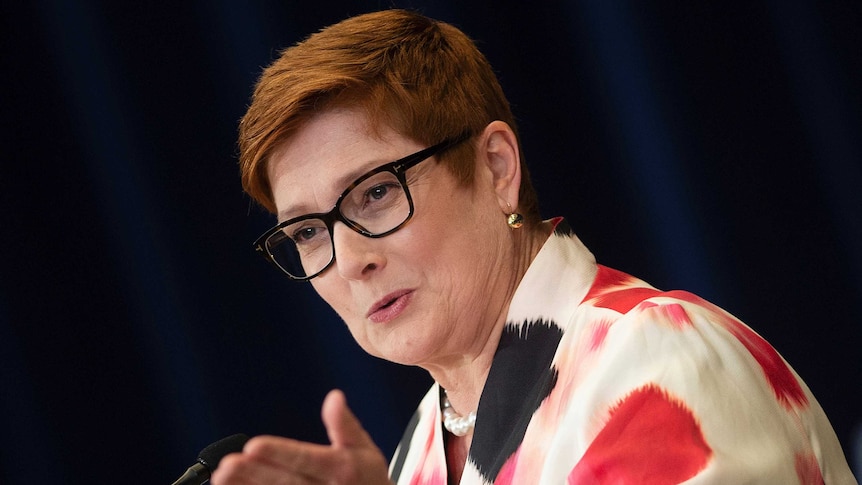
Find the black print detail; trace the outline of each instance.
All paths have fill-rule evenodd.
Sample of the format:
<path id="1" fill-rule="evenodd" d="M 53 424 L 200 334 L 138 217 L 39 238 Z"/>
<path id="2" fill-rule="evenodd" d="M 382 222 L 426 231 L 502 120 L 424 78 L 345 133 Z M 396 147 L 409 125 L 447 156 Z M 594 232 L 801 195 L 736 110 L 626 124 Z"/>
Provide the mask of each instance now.
<path id="1" fill-rule="evenodd" d="M 563 219 L 557 225 L 554 230 L 555 235 L 560 236 L 566 236 L 570 237 L 574 235 L 574 232 L 568 223 L 567 220 Z"/>
<path id="2" fill-rule="evenodd" d="M 413 414 L 410 420 L 399 444 L 400 448 L 398 449 L 396 454 L 393 458 L 393 464 L 390 478 L 393 482 L 397 483 L 403 469 L 404 464 L 410 448 L 411 439 L 418 425 L 420 415 L 418 411 Z"/>
<path id="3" fill-rule="evenodd" d="M 506 461 L 518 448 L 523 440 L 528 425 L 534 413 L 555 386 L 557 379 L 557 371 L 551 364 L 562 336 L 562 331 L 554 322 L 539 320 L 524 322 L 523 326 L 508 324 L 502 335 L 478 408 L 476 425 L 469 458 L 488 482 L 493 482 Z"/>

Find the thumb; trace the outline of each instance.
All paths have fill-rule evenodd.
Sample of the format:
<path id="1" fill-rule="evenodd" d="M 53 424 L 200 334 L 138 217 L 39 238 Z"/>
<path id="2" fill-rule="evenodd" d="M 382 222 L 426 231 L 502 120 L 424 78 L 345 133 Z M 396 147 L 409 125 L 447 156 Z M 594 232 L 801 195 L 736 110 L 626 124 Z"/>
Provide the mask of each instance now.
<path id="1" fill-rule="evenodd" d="M 327 394 L 322 406 L 322 419 L 330 441 L 334 447 L 347 447 L 376 446 L 348 406 L 343 392 L 339 390 L 332 390 Z"/>

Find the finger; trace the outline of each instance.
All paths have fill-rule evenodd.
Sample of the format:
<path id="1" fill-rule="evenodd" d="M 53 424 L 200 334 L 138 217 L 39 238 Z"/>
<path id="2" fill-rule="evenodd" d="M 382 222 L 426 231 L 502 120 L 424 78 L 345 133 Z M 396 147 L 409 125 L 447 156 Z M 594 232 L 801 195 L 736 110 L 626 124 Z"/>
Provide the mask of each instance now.
<path id="1" fill-rule="evenodd" d="M 324 401 L 322 408 L 322 419 L 331 443 L 335 448 L 343 448 L 369 446 L 376 446 L 348 406 L 343 392 L 339 390 L 334 390 L 329 392 Z"/>
<path id="2" fill-rule="evenodd" d="M 256 462 L 268 465 L 287 473 L 308 478 L 324 476 L 334 468 L 343 459 L 340 453 L 334 451 L 331 447 L 312 443 L 303 442 L 291 439 L 273 436 L 257 436 L 248 441 L 243 450 L 243 454 Z"/>
<path id="3" fill-rule="evenodd" d="M 321 485 L 326 483 L 315 478 L 302 475 L 291 472 L 267 462 L 263 462 L 246 453 L 236 453 L 224 457 L 219 466 L 213 473 L 210 483 L 214 485 L 288 485 L 292 484 Z"/>

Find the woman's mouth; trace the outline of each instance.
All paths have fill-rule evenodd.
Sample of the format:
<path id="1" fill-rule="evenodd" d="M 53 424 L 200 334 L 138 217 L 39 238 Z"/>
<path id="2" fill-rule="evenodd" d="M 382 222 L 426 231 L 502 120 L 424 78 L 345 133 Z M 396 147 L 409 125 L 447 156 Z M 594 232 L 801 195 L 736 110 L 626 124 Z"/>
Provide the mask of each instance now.
<path id="1" fill-rule="evenodd" d="M 413 294 L 412 290 L 400 290 L 389 294 L 379 300 L 372 306 L 367 315 L 368 319 L 375 323 L 385 323 L 391 321 L 401 314 L 408 304 Z"/>

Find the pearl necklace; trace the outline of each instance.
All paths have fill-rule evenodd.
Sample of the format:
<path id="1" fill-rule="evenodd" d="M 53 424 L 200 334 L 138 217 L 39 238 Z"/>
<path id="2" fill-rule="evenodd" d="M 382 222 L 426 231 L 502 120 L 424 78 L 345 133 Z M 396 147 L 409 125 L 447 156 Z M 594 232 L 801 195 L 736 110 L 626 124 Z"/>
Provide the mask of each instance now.
<path id="1" fill-rule="evenodd" d="M 464 436 L 475 426 L 476 416 L 476 412 L 470 412 L 466 417 L 462 416 L 454 409 L 449 401 L 446 391 L 444 389 L 442 403 L 443 425 L 447 430 L 456 436 Z"/>

